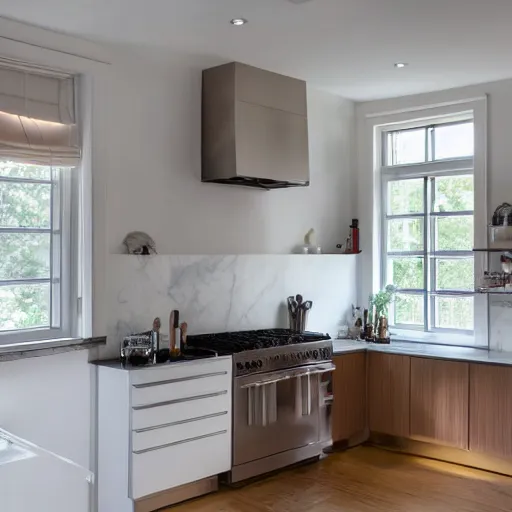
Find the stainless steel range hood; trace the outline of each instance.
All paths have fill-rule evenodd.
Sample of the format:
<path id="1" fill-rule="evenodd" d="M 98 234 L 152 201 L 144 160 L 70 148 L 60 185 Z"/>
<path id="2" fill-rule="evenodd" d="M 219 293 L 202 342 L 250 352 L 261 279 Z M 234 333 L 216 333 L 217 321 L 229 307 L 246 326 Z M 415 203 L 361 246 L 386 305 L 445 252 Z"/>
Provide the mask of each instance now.
<path id="1" fill-rule="evenodd" d="M 266 189 L 309 186 L 309 161 L 306 86 L 305 82 L 238 63 L 231 63 L 203 71 L 202 112 L 202 181 L 256 187 Z"/>

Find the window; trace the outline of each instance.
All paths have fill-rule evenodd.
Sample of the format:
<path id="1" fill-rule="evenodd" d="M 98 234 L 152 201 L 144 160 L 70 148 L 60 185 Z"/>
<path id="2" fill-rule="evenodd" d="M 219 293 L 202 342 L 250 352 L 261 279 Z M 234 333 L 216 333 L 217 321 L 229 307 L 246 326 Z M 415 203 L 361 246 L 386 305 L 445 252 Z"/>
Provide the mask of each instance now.
<path id="1" fill-rule="evenodd" d="M 81 283 L 78 270 L 78 253 L 80 232 L 78 215 L 80 211 L 79 176 L 80 149 L 74 109 L 74 82 L 71 76 L 21 64 L 5 63 L 0 58 L 0 343 L 15 343 L 78 336 L 77 304 L 78 290 Z"/>
<path id="2" fill-rule="evenodd" d="M 412 330 L 445 335 L 472 335 L 474 331 L 474 257 L 472 252 L 474 233 L 474 177 L 473 173 L 474 129 L 472 118 L 455 122 L 441 123 L 398 130 L 391 129 L 383 132 L 382 173 L 383 205 L 382 228 L 383 236 L 382 285 L 393 284 L 399 288 L 390 316 L 390 322 L 395 331 Z"/>
<path id="3" fill-rule="evenodd" d="M 54 330 L 52 337 L 70 335 L 61 320 L 62 304 L 69 304 L 70 261 L 71 251 L 70 222 L 66 220 L 70 218 L 70 200 L 67 186 L 72 169 L 28 164 L 4 160 L 0 162 L 0 333 L 36 330 Z"/>

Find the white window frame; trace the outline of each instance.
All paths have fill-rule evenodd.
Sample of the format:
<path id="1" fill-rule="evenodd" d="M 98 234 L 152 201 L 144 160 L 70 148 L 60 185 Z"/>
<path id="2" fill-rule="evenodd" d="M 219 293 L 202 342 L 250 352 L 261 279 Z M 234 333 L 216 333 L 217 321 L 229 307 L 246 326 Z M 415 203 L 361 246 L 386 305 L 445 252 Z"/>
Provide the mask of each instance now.
<path id="1" fill-rule="evenodd" d="M 50 309 L 50 327 L 43 327 L 0 331 L 0 346 L 49 340 L 66 339 L 75 339 L 78 333 L 78 311 L 77 307 L 78 289 L 78 241 L 79 211 L 78 190 L 80 167 L 75 167 L 59 171 L 58 180 L 53 176 L 56 171 L 52 169 L 52 175 L 50 180 L 46 180 L 18 178 L 4 178 L 0 177 L 0 181 L 6 181 L 20 183 L 46 183 L 52 186 L 52 214 L 50 230 L 28 229 L 0 229 L 1 232 L 49 232 L 51 236 L 50 258 L 53 260 L 50 266 L 50 284 L 52 291 Z M 1 280 L 0 285 L 38 282 L 38 278 L 15 281 Z M 54 245 L 60 241 L 60 251 L 56 251 Z M 54 218 L 55 213 L 59 215 L 59 219 Z"/>
<path id="2" fill-rule="evenodd" d="M 368 154 L 373 155 L 373 188 L 374 201 L 370 210 L 371 218 L 375 230 L 370 239 L 371 254 L 364 259 L 371 262 L 372 269 L 368 276 L 363 276 L 363 288 L 374 294 L 381 287 L 383 279 L 383 267 L 384 235 L 382 223 L 385 207 L 381 175 L 382 167 L 383 143 L 383 132 L 408 128 L 422 127 L 441 122 L 451 122 L 472 118 L 474 123 L 475 145 L 472 162 L 473 166 L 475 203 L 474 208 L 474 247 L 487 247 L 487 183 L 486 179 L 487 161 L 487 97 L 480 97 L 443 104 L 410 107 L 400 110 L 378 113 L 366 114 L 366 120 L 359 133 L 362 137 L 371 135 L 372 151 Z M 474 334 L 414 331 L 414 329 L 391 329 L 395 340 L 462 346 L 489 348 L 489 309 L 487 296 L 475 294 Z M 408 166 L 393 166 L 396 172 L 405 173 L 405 167 L 429 166 L 428 171 L 432 176 L 446 171 L 446 161 L 439 160 L 423 164 L 412 164 Z M 487 269 L 487 253 L 474 253 L 475 279 Z M 454 172 L 467 170 L 468 159 L 452 159 L 451 164 Z M 367 158 L 363 152 L 361 161 L 363 165 Z M 365 143 L 360 145 L 360 150 L 364 151 Z M 369 215 L 360 214 L 363 219 Z"/>

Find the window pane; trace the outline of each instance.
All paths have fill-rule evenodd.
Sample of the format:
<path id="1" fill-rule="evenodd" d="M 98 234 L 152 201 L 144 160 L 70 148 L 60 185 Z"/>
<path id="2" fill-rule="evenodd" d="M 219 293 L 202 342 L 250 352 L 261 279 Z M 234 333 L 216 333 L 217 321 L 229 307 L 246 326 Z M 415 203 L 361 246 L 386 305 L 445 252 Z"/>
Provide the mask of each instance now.
<path id="1" fill-rule="evenodd" d="M 435 197 L 434 206 L 434 211 L 441 212 L 472 211 L 474 208 L 474 184 L 473 175 L 467 176 L 452 176 L 435 178 L 434 183 L 434 193 Z"/>
<path id="2" fill-rule="evenodd" d="M 50 278 L 50 233 L 0 233 L 0 280 L 5 280 L 27 278 Z"/>
<path id="3" fill-rule="evenodd" d="M 396 165 L 418 163 L 425 162 L 425 152 L 426 130 L 425 128 L 391 132 L 387 136 L 387 165 Z"/>
<path id="4" fill-rule="evenodd" d="M 0 176 L 47 180 L 51 180 L 51 167 L 47 166 L 43 166 L 4 161 L 0 161 Z"/>
<path id="5" fill-rule="evenodd" d="M 435 297 L 435 309 L 436 327 L 441 328 L 470 330 L 474 330 L 474 299 L 471 297 Z"/>
<path id="6" fill-rule="evenodd" d="M 424 289 L 424 265 L 423 258 L 419 257 L 412 257 L 410 258 L 388 258 L 387 263 L 387 284 L 393 284 L 399 288 L 414 289 Z"/>
<path id="7" fill-rule="evenodd" d="M 0 182 L 0 227 L 31 227 L 50 228 L 51 193 L 51 184 Z"/>
<path id="8" fill-rule="evenodd" d="M 400 293 L 396 295 L 394 306 L 394 320 L 395 324 L 404 324 L 418 326 L 424 326 L 424 295 L 416 295 Z"/>
<path id="9" fill-rule="evenodd" d="M 436 290 L 456 290 L 469 291 L 474 290 L 474 261 L 472 257 L 467 259 L 436 259 Z"/>
<path id="10" fill-rule="evenodd" d="M 388 221 L 388 251 L 419 251 L 423 250 L 423 218 L 418 218 L 416 219 L 394 219 Z"/>
<path id="11" fill-rule="evenodd" d="M 0 331 L 19 329 L 24 329 L 49 326 L 50 306 L 50 286 L 48 282 L 43 284 L 18 285 L 8 286 L 0 286 Z"/>
<path id="12" fill-rule="evenodd" d="M 393 181 L 388 183 L 388 213 L 391 215 L 396 215 L 412 213 L 423 213 L 424 209 L 423 199 L 424 193 L 424 179 L 411 179 L 407 180 Z"/>
<path id="13" fill-rule="evenodd" d="M 436 217 L 436 226 L 435 249 L 439 251 L 472 250 L 474 237 L 473 226 L 473 216 L 458 216 L 454 217 Z"/>
<path id="14" fill-rule="evenodd" d="M 442 159 L 473 156 L 474 152 L 474 131 L 472 122 L 449 125 L 440 125 L 436 126 L 434 131 L 435 145 L 435 160 Z"/>

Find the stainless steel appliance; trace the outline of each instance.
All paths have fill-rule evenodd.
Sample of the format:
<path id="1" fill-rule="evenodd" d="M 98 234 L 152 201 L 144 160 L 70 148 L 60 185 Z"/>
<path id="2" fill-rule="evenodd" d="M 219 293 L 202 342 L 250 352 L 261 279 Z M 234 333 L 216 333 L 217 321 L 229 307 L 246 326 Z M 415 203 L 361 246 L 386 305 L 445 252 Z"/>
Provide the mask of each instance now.
<path id="1" fill-rule="evenodd" d="M 309 186 L 309 167 L 307 97 L 306 82 L 239 63 L 233 62 L 203 71 L 202 106 L 202 181 L 268 189 Z"/>
<path id="2" fill-rule="evenodd" d="M 335 368 L 332 362 L 332 342 L 328 335 L 317 333 L 298 333 L 283 329 L 193 336 L 188 337 L 188 345 L 214 350 L 220 354 L 233 354 L 233 432 L 232 469 L 229 475 L 229 482 L 236 482 L 307 459 L 319 457 L 325 448 L 331 445 L 331 412 L 332 396 L 331 375 Z"/>

